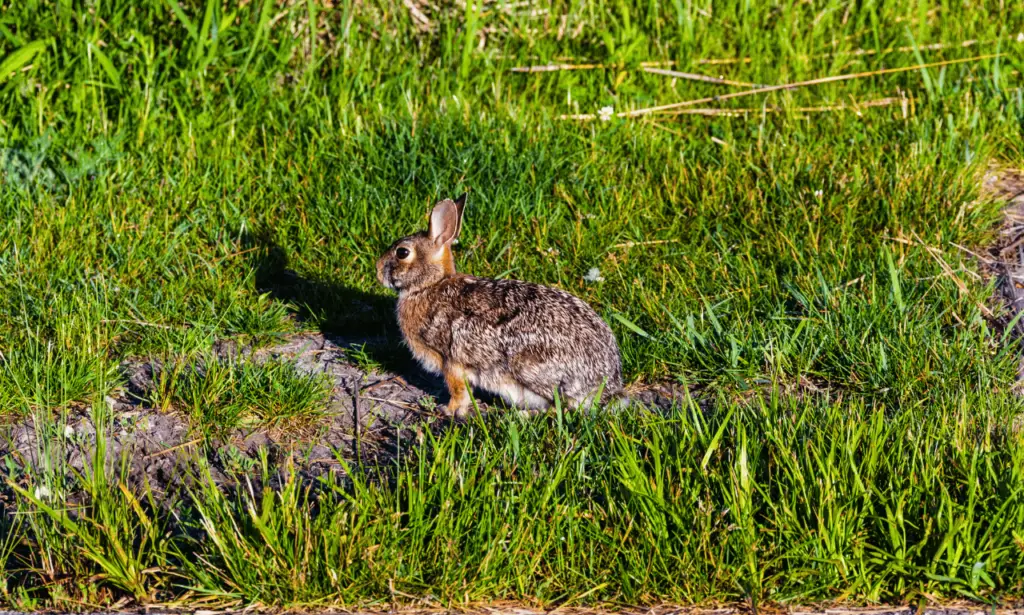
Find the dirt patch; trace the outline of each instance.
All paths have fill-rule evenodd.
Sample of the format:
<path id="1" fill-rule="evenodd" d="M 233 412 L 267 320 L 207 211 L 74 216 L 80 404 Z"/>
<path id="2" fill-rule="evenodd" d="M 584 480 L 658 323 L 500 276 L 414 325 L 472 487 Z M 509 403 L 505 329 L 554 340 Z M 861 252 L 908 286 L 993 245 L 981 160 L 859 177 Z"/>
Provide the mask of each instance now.
<path id="1" fill-rule="evenodd" d="M 987 258 L 982 256 L 983 264 L 997 276 L 999 296 L 995 299 L 1007 307 L 1006 326 L 1014 322 L 1014 332 L 1019 344 L 1024 344 L 1024 318 L 1015 318 L 1024 308 L 1024 170 L 1002 166 L 992 166 L 984 176 L 982 184 L 982 197 L 1004 201 L 1004 221 L 998 239 L 989 251 Z M 1014 389 L 1017 394 L 1024 394 L 1024 354 L 1018 368 L 1017 382 Z"/>
<path id="2" fill-rule="evenodd" d="M 80 473 L 93 463 L 98 428 L 105 437 L 108 468 L 127 459 L 128 484 L 147 484 L 158 497 L 189 483 L 199 458 L 205 458 L 214 480 L 223 487 L 257 471 L 261 454 L 266 456 L 276 472 L 290 465 L 308 478 L 343 470 L 339 459 L 383 463 L 398 453 L 396 442 L 412 443 L 420 429 L 443 430 L 451 421 L 444 413 L 447 397 L 441 381 L 419 372 L 406 375 L 362 369 L 351 361 L 346 351 L 352 346 L 343 340 L 318 333 L 298 333 L 271 347 L 255 348 L 230 339 L 217 343 L 213 349 L 215 360 L 235 362 L 288 361 L 298 373 L 326 375 L 331 387 L 327 409 L 319 424 L 303 429 L 236 428 L 220 438 L 208 439 L 197 434 L 187 416 L 173 409 L 161 410 L 148 404 L 161 371 L 172 367 L 156 361 L 130 360 L 120 365 L 125 385 L 105 399 L 110 415 L 99 419 L 89 409 L 71 410 L 60 424 L 39 426 L 31 418 L 11 427 L 0 443 L 0 457 L 9 454 L 24 468 L 59 467 L 60 462 Z M 635 401 L 653 408 L 667 409 L 685 399 L 684 389 L 667 385 L 646 387 L 632 393 Z M 503 406 L 483 400 L 481 411 L 506 411 Z M 104 420 L 102 430 L 96 420 Z"/>

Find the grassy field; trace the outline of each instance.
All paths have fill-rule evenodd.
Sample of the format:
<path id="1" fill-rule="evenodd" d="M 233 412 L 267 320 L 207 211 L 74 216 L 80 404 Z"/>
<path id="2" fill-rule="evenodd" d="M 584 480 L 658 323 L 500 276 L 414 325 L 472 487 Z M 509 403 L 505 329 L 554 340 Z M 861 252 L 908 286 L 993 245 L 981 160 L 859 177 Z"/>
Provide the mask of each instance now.
<path id="1" fill-rule="evenodd" d="M 241 338 L 265 345 L 301 328 L 389 340 L 353 357 L 400 372 L 414 368 L 394 329 L 390 297 L 374 279 L 373 261 L 394 238 L 421 227 L 433 201 L 471 190 L 457 261 L 465 272 L 555 284 L 588 300 L 615 329 L 631 384 L 672 381 L 692 389 L 692 399 L 666 415 L 635 408 L 615 416 L 490 417 L 422 436 L 386 467 L 351 464 L 344 477 L 309 483 L 294 471 L 275 484 L 269 458 L 261 461 L 259 486 L 225 494 L 200 473 L 174 508 L 120 486 L 120 470 L 98 460 L 78 475 L 45 460 L 30 468 L 9 457 L 0 464 L 0 605 L 25 609 L 178 601 L 207 605 L 379 605 L 422 598 L 446 606 L 508 598 L 538 604 L 910 602 L 967 598 L 1002 605 L 1024 597 L 1024 441 L 1014 425 L 1019 347 L 978 258 L 997 239 L 1001 205 L 978 197 L 981 177 L 990 161 L 1024 166 L 1024 6 L 1014 2 L 724 0 L 513 2 L 284 1 L 20 0 L 0 7 L 0 432 L 28 423 L 56 448 L 63 415 L 84 410 L 110 422 L 104 397 L 125 384 L 117 366 L 129 356 L 198 362 L 218 339 Z M 223 367 L 177 383 L 149 402 L 185 415 L 203 439 L 240 422 L 298 426 L 327 412 L 327 386 L 274 364 Z M 887 70 L 881 74 L 619 117 L 620 113 L 750 89 L 647 72 L 645 66 L 768 85 Z M 286 267 L 302 280 L 301 293 L 272 292 Z M 593 64 L 592 68 L 522 73 L 514 67 Z"/>

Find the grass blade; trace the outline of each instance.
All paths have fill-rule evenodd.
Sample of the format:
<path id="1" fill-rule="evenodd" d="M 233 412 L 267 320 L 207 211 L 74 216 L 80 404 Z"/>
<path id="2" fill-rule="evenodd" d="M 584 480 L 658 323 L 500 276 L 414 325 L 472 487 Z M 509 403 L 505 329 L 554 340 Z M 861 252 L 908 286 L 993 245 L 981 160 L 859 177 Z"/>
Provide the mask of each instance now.
<path id="1" fill-rule="evenodd" d="M 11 77 L 12 74 L 20 70 L 30 63 L 36 55 L 43 51 L 49 44 L 50 40 L 37 40 L 23 46 L 9 54 L 0 64 L 0 83 L 2 83 Z"/>

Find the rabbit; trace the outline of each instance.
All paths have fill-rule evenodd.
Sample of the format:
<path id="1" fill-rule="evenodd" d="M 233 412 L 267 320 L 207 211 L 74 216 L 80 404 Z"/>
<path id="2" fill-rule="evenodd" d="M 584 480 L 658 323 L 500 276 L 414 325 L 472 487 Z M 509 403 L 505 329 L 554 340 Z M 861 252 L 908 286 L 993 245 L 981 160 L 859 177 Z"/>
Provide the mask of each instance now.
<path id="1" fill-rule="evenodd" d="M 613 331 L 589 305 L 565 291 L 523 281 L 475 277 L 457 272 L 451 246 L 459 236 L 466 195 L 454 200 L 446 199 L 437 203 L 430 214 L 429 229 L 396 240 L 376 262 L 377 281 L 398 293 L 397 318 L 404 340 L 418 362 L 429 372 L 443 375 L 450 397 L 447 413 L 464 419 L 471 406 L 468 384 L 497 395 L 523 412 L 535 412 L 552 407 L 556 393 L 567 406 L 588 408 L 595 402 L 616 408 L 627 401 L 623 390 L 620 352 Z"/>

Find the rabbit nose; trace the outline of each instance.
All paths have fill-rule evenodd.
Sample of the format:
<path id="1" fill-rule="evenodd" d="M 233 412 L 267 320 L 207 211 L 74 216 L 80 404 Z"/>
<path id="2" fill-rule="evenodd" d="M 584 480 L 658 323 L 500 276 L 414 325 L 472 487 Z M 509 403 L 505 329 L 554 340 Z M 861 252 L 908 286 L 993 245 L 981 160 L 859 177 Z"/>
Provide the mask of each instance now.
<path id="1" fill-rule="evenodd" d="M 393 288 L 393 284 L 391 280 L 391 264 L 383 260 L 377 262 L 377 277 L 379 282 L 384 286 L 388 288 Z"/>

